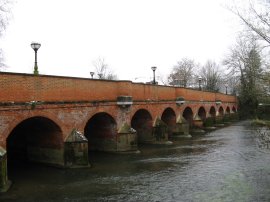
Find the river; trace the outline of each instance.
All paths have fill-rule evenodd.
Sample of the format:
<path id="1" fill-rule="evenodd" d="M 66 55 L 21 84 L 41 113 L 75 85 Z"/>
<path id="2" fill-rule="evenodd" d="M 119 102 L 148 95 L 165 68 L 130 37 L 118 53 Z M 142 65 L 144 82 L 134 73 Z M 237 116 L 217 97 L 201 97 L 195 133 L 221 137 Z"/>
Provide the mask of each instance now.
<path id="1" fill-rule="evenodd" d="M 256 131 L 249 126 L 248 122 L 239 122 L 203 135 L 198 135 L 188 139 L 175 139 L 173 145 L 165 146 L 140 146 L 141 154 L 122 154 L 92 153 L 89 158 L 93 167 L 84 169 L 69 169 L 65 170 L 37 165 L 21 165 L 14 170 L 10 170 L 10 177 L 14 183 L 8 192 L 0 195 L 0 201 L 60 201 L 138 201 L 182 201 L 186 202 L 199 201 L 203 202 L 216 201 L 261 201 L 270 201 L 270 150 L 258 146 Z"/>

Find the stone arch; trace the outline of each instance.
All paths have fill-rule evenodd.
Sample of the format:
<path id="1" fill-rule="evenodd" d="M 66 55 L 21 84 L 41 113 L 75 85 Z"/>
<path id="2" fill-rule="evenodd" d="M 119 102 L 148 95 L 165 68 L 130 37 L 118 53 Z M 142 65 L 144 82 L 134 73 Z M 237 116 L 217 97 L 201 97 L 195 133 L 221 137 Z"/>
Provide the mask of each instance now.
<path id="1" fill-rule="evenodd" d="M 117 147 L 117 126 L 116 122 L 112 116 L 105 112 L 99 112 L 92 116 L 85 125 L 84 132 L 85 137 L 88 139 L 88 146 L 89 150 L 104 151 L 116 151 Z"/>
<path id="2" fill-rule="evenodd" d="M 216 117 L 216 110 L 214 106 L 211 106 L 210 110 L 209 111 L 210 118 L 211 117 L 213 118 Z"/>
<path id="3" fill-rule="evenodd" d="M 222 106 L 220 106 L 218 110 L 219 114 L 219 116 L 223 116 L 224 114 L 224 110 Z"/>
<path id="4" fill-rule="evenodd" d="M 186 107 L 183 112 L 183 115 L 182 115 L 185 119 L 190 125 L 190 127 L 193 123 L 193 112 L 191 108 L 190 107 Z"/>
<path id="5" fill-rule="evenodd" d="M 175 126 L 176 126 L 176 115 L 173 109 L 169 107 L 167 108 L 166 108 L 162 114 L 161 119 L 163 122 L 167 124 L 168 128 L 168 135 L 171 136 L 172 136 L 173 131 Z"/>
<path id="6" fill-rule="evenodd" d="M 8 127 L 4 130 L 3 135 L 3 136 L 6 140 L 11 133 L 13 129 L 14 130 L 15 127 L 25 120 L 35 117 L 43 117 L 52 121 L 61 128 L 62 134 L 62 139 L 64 142 L 64 135 L 68 132 L 63 130 L 65 129 L 62 128 L 62 124 L 61 120 L 60 120 L 53 114 L 46 112 L 42 112 L 44 113 L 37 112 L 39 113 L 29 113 L 17 116 L 14 117 L 14 119 L 9 121 L 8 123 Z M 4 149 L 6 146 L 6 142 L 3 142 Z"/>
<path id="7" fill-rule="evenodd" d="M 204 121 L 205 121 L 206 117 L 206 111 L 204 107 L 202 106 L 201 106 L 198 111 L 198 113 L 197 113 L 201 120 Z"/>
<path id="8" fill-rule="evenodd" d="M 131 120 L 131 127 L 133 128 L 137 131 L 138 141 L 140 143 L 145 143 L 153 141 L 152 128 L 153 124 L 153 120 L 151 115 L 148 110 L 144 109 L 139 109 L 133 116 Z"/>
<path id="9" fill-rule="evenodd" d="M 236 113 L 236 109 L 234 105 L 232 108 L 232 112 L 235 113 Z"/>
<path id="10" fill-rule="evenodd" d="M 62 153 L 63 147 L 63 133 L 59 125 L 52 120 L 48 118 L 41 116 L 36 116 L 25 119 L 17 124 L 11 132 L 6 140 L 6 145 L 8 157 L 8 163 L 23 161 L 28 161 L 44 163 L 54 165 L 64 165 L 64 161 Z"/>
<path id="11" fill-rule="evenodd" d="M 230 114 L 230 107 L 228 105 L 226 108 L 226 114 Z"/>

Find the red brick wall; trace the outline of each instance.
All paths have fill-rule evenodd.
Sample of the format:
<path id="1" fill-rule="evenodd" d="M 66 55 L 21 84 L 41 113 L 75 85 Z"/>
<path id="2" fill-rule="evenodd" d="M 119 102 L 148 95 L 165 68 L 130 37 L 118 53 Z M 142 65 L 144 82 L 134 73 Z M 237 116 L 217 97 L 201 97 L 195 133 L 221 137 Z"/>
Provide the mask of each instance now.
<path id="1" fill-rule="evenodd" d="M 199 91 L 191 89 L 179 88 L 166 86 L 150 85 L 134 83 L 130 81 L 119 81 L 97 80 L 78 78 L 42 75 L 36 76 L 30 74 L 2 73 L 0 75 L 0 102 L 6 102 L 10 101 L 19 102 L 23 102 L 35 100 L 36 101 L 91 101 L 98 100 L 96 101 L 110 100 L 115 101 L 117 96 L 126 95 L 132 96 L 134 100 L 174 100 L 178 97 L 183 97 L 187 100 L 198 101 L 211 101 L 220 100 L 223 102 L 236 102 L 236 98 L 234 96 L 226 95 L 219 93 L 214 93 Z"/>
<path id="2" fill-rule="evenodd" d="M 76 78 L 49 76 L 35 76 L 26 74 L 0 73 L 0 146 L 6 147 L 6 139 L 14 128 L 25 119 L 38 116 L 48 118 L 61 128 L 63 142 L 74 128 L 83 132 L 88 121 L 97 113 L 104 112 L 110 115 L 116 122 L 118 130 L 124 123 L 131 124 L 131 119 L 138 110 L 145 109 L 151 114 L 153 124 L 156 119 L 161 117 L 165 109 L 169 107 L 175 112 L 177 118 L 182 115 L 186 107 L 190 107 L 195 115 L 202 105 L 208 114 L 211 106 L 215 106 L 216 113 L 221 105 L 225 111 L 228 105 L 231 111 L 233 106 L 237 109 L 236 97 L 217 93 L 204 92 L 188 89 L 164 86 L 140 84 L 127 81 L 107 81 Z M 101 102 L 84 103 L 46 104 L 38 105 L 34 108 L 26 104 L 5 106 L 3 103 L 11 101 L 16 102 L 26 102 L 31 100 L 40 101 L 105 101 Z M 128 108 L 122 108 L 116 105 L 116 97 L 121 95 L 129 95 L 133 97 L 134 104 Z M 176 104 L 175 99 L 180 96 L 185 98 L 186 103 L 179 106 Z M 220 106 L 216 105 L 215 101 L 219 99 L 223 102 Z"/>

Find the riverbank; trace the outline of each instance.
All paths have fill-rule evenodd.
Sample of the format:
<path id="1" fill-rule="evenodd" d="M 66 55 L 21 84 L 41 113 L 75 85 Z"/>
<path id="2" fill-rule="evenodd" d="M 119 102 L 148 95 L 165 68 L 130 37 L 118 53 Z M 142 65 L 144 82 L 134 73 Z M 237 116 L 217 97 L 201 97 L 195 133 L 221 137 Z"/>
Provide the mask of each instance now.
<path id="1" fill-rule="evenodd" d="M 262 149 L 267 152 L 270 152 L 270 121 L 266 120 L 262 120 L 256 119 L 251 121 L 251 126 L 255 127 L 256 134 L 255 132 L 256 137 L 256 141 L 259 148 Z"/>

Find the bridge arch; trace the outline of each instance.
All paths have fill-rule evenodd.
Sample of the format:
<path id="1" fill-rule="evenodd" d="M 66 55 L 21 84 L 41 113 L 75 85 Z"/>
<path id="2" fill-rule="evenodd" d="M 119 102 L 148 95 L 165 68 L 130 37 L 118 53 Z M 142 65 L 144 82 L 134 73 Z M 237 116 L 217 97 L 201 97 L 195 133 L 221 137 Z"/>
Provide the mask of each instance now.
<path id="1" fill-rule="evenodd" d="M 198 115 L 203 122 L 206 118 L 206 111 L 204 107 L 202 106 L 201 106 L 198 111 Z"/>
<path id="2" fill-rule="evenodd" d="M 224 113 L 229 114 L 230 114 L 230 107 L 228 105 L 226 108 L 226 112 Z"/>
<path id="3" fill-rule="evenodd" d="M 115 151 L 117 146 L 116 140 L 117 138 L 117 124 L 114 118 L 109 114 L 105 112 L 99 112 L 92 116 L 85 125 L 84 132 L 85 137 L 88 139 L 88 146 L 89 150 L 104 151 Z"/>
<path id="4" fill-rule="evenodd" d="M 131 120 L 131 127 L 135 129 L 137 131 L 138 141 L 140 143 L 144 143 L 151 142 L 153 139 L 152 131 L 153 121 L 152 117 L 149 111 L 145 109 L 140 109 L 136 111 Z"/>
<path id="5" fill-rule="evenodd" d="M 193 123 L 193 112 L 191 108 L 192 107 L 186 107 L 183 112 L 183 115 L 182 115 L 185 119 L 190 125 L 190 127 Z"/>
<path id="6" fill-rule="evenodd" d="M 219 116 L 223 116 L 224 114 L 224 110 L 222 106 L 220 106 L 218 110 L 219 114 Z"/>
<path id="7" fill-rule="evenodd" d="M 167 108 L 166 108 L 162 114 L 161 119 L 163 122 L 167 124 L 168 128 L 168 135 L 171 136 L 173 132 L 174 128 L 176 124 L 176 115 L 173 109 L 169 107 Z"/>
<path id="8" fill-rule="evenodd" d="M 210 118 L 211 117 L 213 118 L 216 117 L 216 110 L 214 106 L 211 106 L 210 110 L 209 111 Z"/>
<path id="9" fill-rule="evenodd" d="M 48 118 L 41 116 L 36 116 L 25 119 L 16 125 L 9 135 L 6 140 L 6 145 L 8 157 L 8 163 L 20 162 L 24 162 L 28 161 L 37 162 L 55 165 L 63 165 L 64 161 L 62 153 L 63 145 L 63 133 L 59 125 L 52 120 Z"/>

